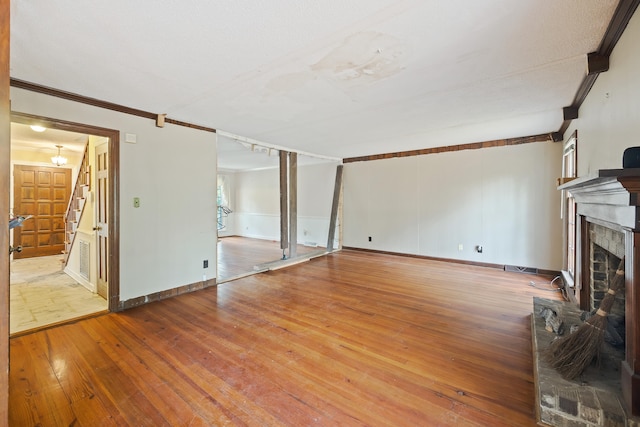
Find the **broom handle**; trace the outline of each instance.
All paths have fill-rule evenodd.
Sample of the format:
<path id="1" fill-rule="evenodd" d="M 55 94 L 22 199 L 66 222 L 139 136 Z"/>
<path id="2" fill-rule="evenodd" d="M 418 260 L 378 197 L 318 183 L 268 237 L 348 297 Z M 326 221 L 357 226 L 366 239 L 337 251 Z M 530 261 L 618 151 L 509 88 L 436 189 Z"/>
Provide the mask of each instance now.
<path id="1" fill-rule="evenodd" d="M 624 270 L 625 260 L 623 256 L 617 268 L 615 276 L 610 285 L 610 290 L 616 292 L 624 287 L 625 278 L 625 274 Z"/>

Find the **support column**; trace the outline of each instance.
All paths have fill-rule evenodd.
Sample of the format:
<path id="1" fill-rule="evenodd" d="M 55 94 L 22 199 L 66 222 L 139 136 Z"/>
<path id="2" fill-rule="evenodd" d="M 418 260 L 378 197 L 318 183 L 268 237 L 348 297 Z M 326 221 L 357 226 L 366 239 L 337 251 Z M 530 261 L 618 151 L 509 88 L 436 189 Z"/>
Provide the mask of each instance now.
<path id="1" fill-rule="evenodd" d="M 288 247 L 288 237 L 289 233 L 288 228 L 288 218 L 289 214 L 288 209 L 288 194 L 287 171 L 287 158 L 288 152 L 280 150 L 279 153 L 280 198 L 280 247 L 283 251 L 283 259 L 284 257 L 284 252 Z"/>
<path id="2" fill-rule="evenodd" d="M 327 248 L 327 252 L 333 251 L 333 245 L 335 238 L 335 231 L 337 220 L 337 216 L 339 208 L 340 201 L 340 197 L 342 186 L 342 177 L 343 165 L 338 165 L 336 171 L 336 175 L 332 205 L 332 209 L 330 218 L 330 222 L 328 235 Z"/>
<path id="3" fill-rule="evenodd" d="M 290 241 L 289 250 L 289 257 L 292 258 L 296 257 L 297 253 L 297 153 L 291 151 L 289 154 L 289 243 Z"/>

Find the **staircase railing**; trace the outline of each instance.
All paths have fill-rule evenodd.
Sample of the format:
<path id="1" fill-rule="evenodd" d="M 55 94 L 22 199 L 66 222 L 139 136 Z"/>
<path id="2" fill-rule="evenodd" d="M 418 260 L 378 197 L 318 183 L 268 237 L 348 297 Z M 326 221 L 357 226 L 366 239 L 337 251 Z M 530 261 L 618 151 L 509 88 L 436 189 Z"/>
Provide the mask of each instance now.
<path id="1" fill-rule="evenodd" d="M 89 158 L 89 143 L 87 141 L 74 188 L 73 193 L 70 199 L 65 216 L 65 248 L 63 252 L 64 256 L 64 265 L 67 265 L 71 250 L 76 236 L 76 232 L 84 207 L 87 195 L 91 187 L 91 180 Z"/>

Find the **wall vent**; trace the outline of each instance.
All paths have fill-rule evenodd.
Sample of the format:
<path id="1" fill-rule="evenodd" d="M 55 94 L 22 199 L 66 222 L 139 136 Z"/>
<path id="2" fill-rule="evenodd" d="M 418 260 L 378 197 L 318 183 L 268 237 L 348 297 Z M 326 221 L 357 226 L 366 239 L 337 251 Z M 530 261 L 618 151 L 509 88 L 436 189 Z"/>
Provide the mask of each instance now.
<path id="1" fill-rule="evenodd" d="M 518 272 L 523 273 L 538 274 L 538 270 L 537 268 L 527 267 L 514 266 L 510 265 L 505 265 L 504 270 L 510 272 Z"/>
<path id="2" fill-rule="evenodd" d="M 79 243 L 79 255 L 80 259 L 79 274 L 85 279 L 89 280 L 90 253 L 90 243 L 86 241 L 80 240 Z"/>

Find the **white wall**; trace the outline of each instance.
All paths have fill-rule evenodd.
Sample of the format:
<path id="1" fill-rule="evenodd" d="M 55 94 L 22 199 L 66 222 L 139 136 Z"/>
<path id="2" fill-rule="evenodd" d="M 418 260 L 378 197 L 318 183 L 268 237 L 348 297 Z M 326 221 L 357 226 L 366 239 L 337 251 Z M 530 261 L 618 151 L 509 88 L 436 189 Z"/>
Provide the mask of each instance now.
<path id="1" fill-rule="evenodd" d="M 638 77 L 640 70 L 640 13 L 635 13 L 611 55 L 609 71 L 600 74 L 585 101 L 579 111 L 579 118 L 574 120 L 565 134 L 565 139 L 569 138 L 576 128 L 578 132 L 577 156 L 578 160 L 578 175 L 583 176 L 600 169 L 615 169 L 622 168 L 622 154 L 627 147 L 640 146 L 640 81 Z"/>
<path id="2" fill-rule="evenodd" d="M 266 169 L 264 170 L 236 172 L 235 177 L 235 204 L 234 217 L 236 234 L 240 236 L 280 241 L 280 212 L 279 169 Z M 297 243 L 302 244 L 311 244 L 326 247 L 332 203 L 336 169 L 337 164 L 333 162 L 298 166 L 298 228 Z"/>
<path id="3" fill-rule="evenodd" d="M 155 121 L 64 100 L 19 89 L 11 88 L 12 110 L 21 112 L 119 130 L 121 134 L 120 151 L 120 297 L 121 301 L 204 280 L 203 275 L 208 279 L 216 276 L 216 232 L 215 209 L 216 173 L 216 134 L 168 124 L 163 128 L 156 128 Z M 137 144 L 124 143 L 124 133 L 137 134 Z M 132 197 L 140 197 L 141 208 L 133 208 Z M 209 259 L 209 269 L 202 269 L 202 262 Z"/>
<path id="4" fill-rule="evenodd" d="M 280 232 L 279 227 L 279 174 L 278 169 L 267 169 L 263 170 L 237 172 L 235 176 L 235 204 L 234 217 L 236 234 L 240 236 L 279 241 Z"/>
<path id="5" fill-rule="evenodd" d="M 344 245 L 354 247 L 445 258 L 559 270 L 562 265 L 562 232 L 560 216 L 560 195 L 556 188 L 556 178 L 560 176 L 562 146 L 557 143 L 533 143 L 521 145 L 444 153 L 346 164 L 344 180 Z M 475 245 L 483 245 L 483 253 L 474 252 Z"/>

